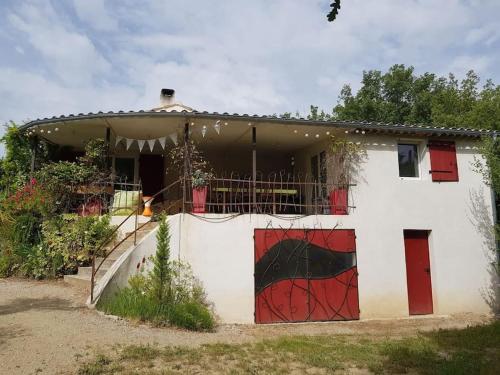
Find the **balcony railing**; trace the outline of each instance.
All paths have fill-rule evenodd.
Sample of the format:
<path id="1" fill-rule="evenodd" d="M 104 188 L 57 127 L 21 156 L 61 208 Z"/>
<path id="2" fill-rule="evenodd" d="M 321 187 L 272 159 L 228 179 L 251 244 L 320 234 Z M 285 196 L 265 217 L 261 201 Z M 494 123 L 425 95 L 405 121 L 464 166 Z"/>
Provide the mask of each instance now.
<path id="1" fill-rule="evenodd" d="M 205 189 L 193 189 L 191 180 L 181 178 L 175 188 L 169 189 L 168 193 L 160 194 L 153 202 L 154 212 L 167 211 L 170 215 L 181 212 L 194 213 L 240 214 L 253 213 L 279 215 L 347 215 L 354 209 L 353 184 L 341 185 L 315 181 L 311 179 L 290 176 L 286 178 L 270 178 L 266 180 L 261 178 L 255 181 L 250 178 L 215 178 L 208 180 Z M 81 197 L 73 211 L 82 214 L 97 214 L 126 215 L 142 204 L 142 185 L 118 181 L 111 182 L 107 181 L 81 187 L 76 190 Z"/>
<path id="2" fill-rule="evenodd" d="M 295 178 L 260 180 L 227 178 L 214 178 L 209 180 L 206 189 L 193 189 L 190 179 L 186 181 L 186 189 L 183 209 L 189 212 L 223 213 L 256 213 L 282 215 L 339 214 L 348 214 L 354 207 L 351 187 L 355 185 L 338 185 L 321 182 L 302 180 Z M 205 201 L 204 208 L 200 208 L 200 194 Z"/>

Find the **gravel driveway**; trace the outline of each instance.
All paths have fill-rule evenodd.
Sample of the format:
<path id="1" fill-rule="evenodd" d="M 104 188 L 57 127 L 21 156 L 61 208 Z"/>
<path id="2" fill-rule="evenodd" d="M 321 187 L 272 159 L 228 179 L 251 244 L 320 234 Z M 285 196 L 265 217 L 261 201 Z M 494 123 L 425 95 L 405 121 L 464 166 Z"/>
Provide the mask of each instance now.
<path id="1" fill-rule="evenodd" d="M 482 316 L 464 314 L 459 316 L 347 322 L 292 324 L 259 326 L 247 325 L 221 325 L 215 333 L 195 333 L 168 328 L 156 328 L 114 319 L 104 316 L 93 310 L 89 310 L 85 305 L 85 296 L 60 281 L 39 282 L 16 279 L 0 279 L 0 374 L 64 374 L 76 372 L 75 362 L 77 357 L 91 354 L 97 350 L 106 352 L 106 348 L 116 344 L 147 344 L 196 346 L 201 344 L 218 342 L 239 343 L 292 334 L 342 334 L 398 336 L 412 335 L 419 330 L 430 330 L 440 328 L 457 328 L 484 322 L 489 318 Z"/>

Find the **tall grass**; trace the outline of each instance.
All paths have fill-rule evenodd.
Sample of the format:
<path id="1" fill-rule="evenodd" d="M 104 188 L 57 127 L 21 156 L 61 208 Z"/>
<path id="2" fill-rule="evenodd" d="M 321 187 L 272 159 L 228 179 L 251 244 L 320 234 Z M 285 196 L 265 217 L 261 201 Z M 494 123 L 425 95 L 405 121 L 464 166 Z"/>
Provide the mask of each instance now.
<path id="1" fill-rule="evenodd" d="M 201 285 L 193 275 L 189 266 L 180 262 L 174 262 L 170 260 L 169 235 L 169 227 L 165 216 L 161 216 L 157 237 L 157 251 L 152 260 L 153 267 L 151 272 L 146 276 L 141 272 L 129 278 L 129 286 L 118 291 L 115 295 L 108 299 L 99 301 L 97 308 L 109 314 L 142 321 L 147 321 L 157 325 L 165 325 L 170 324 L 191 330 L 212 330 L 216 324 L 214 318 L 205 300 L 205 294 Z"/>
<path id="2" fill-rule="evenodd" d="M 173 305 L 159 304 L 156 299 L 147 294 L 138 293 L 130 287 L 119 290 L 112 298 L 98 301 L 97 308 L 105 313 L 139 321 L 150 322 L 156 326 L 173 325 L 190 330 L 199 331 L 212 331 L 215 325 L 215 321 L 211 312 L 206 306 L 196 300 L 178 303 Z"/>

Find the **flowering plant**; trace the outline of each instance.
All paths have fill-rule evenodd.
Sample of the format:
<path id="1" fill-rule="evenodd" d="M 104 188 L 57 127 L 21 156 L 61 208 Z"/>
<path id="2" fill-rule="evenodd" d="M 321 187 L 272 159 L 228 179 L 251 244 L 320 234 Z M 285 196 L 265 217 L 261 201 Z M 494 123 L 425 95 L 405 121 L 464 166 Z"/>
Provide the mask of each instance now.
<path id="1" fill-rule="evenodd" d="M 49 193 L 39 185 L 35 178 L 32 178 L 25 186 L 9 197 L 3 202 L 3 210 L 9 210 L 10 213 L 19 212 L 21 211 L 26 212 L 35 211 L 43 214 L 47 214 L 51 205 L 51 197 Z"/>

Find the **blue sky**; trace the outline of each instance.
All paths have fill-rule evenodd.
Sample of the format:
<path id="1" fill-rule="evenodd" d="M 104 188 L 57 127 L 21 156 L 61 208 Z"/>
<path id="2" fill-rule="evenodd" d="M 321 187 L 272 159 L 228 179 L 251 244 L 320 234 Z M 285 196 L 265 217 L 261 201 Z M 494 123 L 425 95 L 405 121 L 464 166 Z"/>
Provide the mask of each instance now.
<path id="1" fill-rule="evenodd" d="M 311 103 L 329 110 L 333 106 L 344 83 L 351 83 L 354 89 L 358 88 L 363 70 L 374 69 L 384 70 L 396 63 L 414 65 L 418 73 L 428 71 L 443 75 L 453 71 L 460 78 L 469 69 L 475 69 L 483 79 L 490 78 L 500 83 L 500 0 L 345 0 L 337 21 L 331 24 L 325 21 L 329 0 L 215 0 L 211 1 L 127 0 L 0 0 L 0 123 L 64 114 L 95 111 L 150 109 L 158 103 L 161 87 L 174 88 L 180 101 L 199 110 L 267 114 L 298 110 L 306 114 Z"/>

